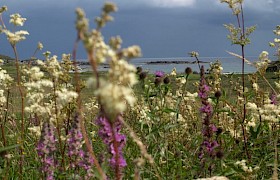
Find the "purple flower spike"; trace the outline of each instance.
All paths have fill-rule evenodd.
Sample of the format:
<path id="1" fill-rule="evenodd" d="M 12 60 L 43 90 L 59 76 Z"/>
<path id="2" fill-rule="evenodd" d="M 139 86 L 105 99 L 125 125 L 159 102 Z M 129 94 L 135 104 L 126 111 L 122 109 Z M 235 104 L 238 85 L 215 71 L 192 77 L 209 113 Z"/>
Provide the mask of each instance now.
<path id="1" fill-rule="evenodd" d="M 211 128 L 212 132 L 217 132 L 218 131 L 217 127 L 213 124 L 212 123 L 209 127 Z"/>
<path id="2" fill-rule="evenodd" d="M 277 105 L 277 96 L 273 91 L 270 97 L 271 103 L 272 104 Z"/>
<path id="3" fill-rule="evenodd" d="M 99 131 L 99 135 L 103 141 L 107 146 L 108 150 L 112 157 L 109 161 L 111 165 L 115 170 L 119 171 L 117 175 L 121 177 L 120 170 L 119 172 L 120 169 L 125 167 L 127 164 L 123 156 L 123 154 L 122 150 L 125 145 L 126 141 L 126 139 L 125 135 L 121 134 L 120 135 L 121 125 L 120 117 L 117 117 L 113 122 L 109 121 L 106 117 L 101 116 L 97 118 L 96 122 L 100 127 Z"/>
<path id="4" fill-rule="evenodd" d="M 213 113 L 213 109 L 211 105 L 208 101 L 208 92 L 210 91 L 210 87 L 207 84 L 204 75 L 204 68 L 202 65 L 200 74 L 201 76 L 199 89 L 198 96 L 200 97 L 202 106 L 201 105 L 200 111 L 203 115 L 202 124 L 203 126 L 202 131 L 202 135 L 204 140 L 200 147 L 199 158 L 200 159 L 202 160 L 204 156 L 208 155 L 207 156 L 212 158 L 216 156 L 215 148 L 219 146 L 218 142 L 213 138 L 213 134 L 218 131 L 217 127 L 213 124 L 211 122 L 211 118 Z"/>
<path id="5" fill-rule="evenodd" d="M 92 168 L 94 163 L 94 160 L 90 158 L 89 154 L 82 149 L 82 145 L 83 137 L 81 131 L 78 114 L 76 115 L 72 124 L 72 128 L 70 129 L 67 140 L 68 146 L 68 155 L 71 160 L 70 167 L 73 169 L 75 169 L 79 167 L 84 169 L 87 173 L 85 177 L 87 178 L 85 179 L 90 179 L 90 177 L 93 177 L 93 172 Z"/>
<path id="6" fill-rule="evenodd" d="M 155 74 L 156 77 L 163 77 L 164 76 L 164 72 L 162 71 L 156 71 Z"/>
<path id="7" fill-rule="evenodd" d="M 54 132 L 54 128 L 52 124 L 48 123 L 44 123 L 42 129 L 41 136 L 36 149 L 39 157 L 42 164 L 42 166 L 41 170 L 44 174 L 46 178 L 46 179 L 50 180 L 54 179 L 54 171 L 56 167 L 56 164 L 54 158 L 54 154 L 56 150 L 56 140 Z"/>

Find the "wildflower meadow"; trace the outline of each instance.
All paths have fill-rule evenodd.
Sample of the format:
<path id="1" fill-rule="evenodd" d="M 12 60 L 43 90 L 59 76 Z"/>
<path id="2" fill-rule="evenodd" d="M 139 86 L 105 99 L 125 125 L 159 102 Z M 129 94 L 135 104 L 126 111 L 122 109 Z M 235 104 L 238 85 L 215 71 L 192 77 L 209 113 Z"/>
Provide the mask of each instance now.
<path id="1" fill-rule="evenodd" d="M 229 31 L 228 40 L 235 46 L 239 47 L 240 53 L 227 52 L 233 56 L 239 58 L 242 65 L 241 74 L 223 74 L 222 63 L 215 58 L 208 69 L 200 61 L 199 52 L 193 51 L 187 54 L 196 62 L 200 72 L 194 74 L 192 69 L 186 66 L 184 73 L 177 73 L 175 67 L 169 74 L 159 70 L 152 73 L 141 67 L 134 67 L 129 60 L 142 56 L 140 46 L 122 47 L 122 39 L 118 36 L 110 38 L 109 42 L 105 42 L 102 32 L 103 27 L 113 19 L 113 15 L 118 9 L 114 3 L 106 2 L 102 8 L 100 16 L 95 18 L 95 24 L 91 25 L 83 9 L 77 8 L 75 24 L 77 35 L 71 54 L 54 55 L 48 51 L 43 51 L 43 43 L 39 42 L 33 55 L 26 63 L 21 63 L 16 46 L 30 35 L 24 29 L 24 23 L 29 20 L 18 14 L 9 14 L 8 7 L 4 6 L 0 8 L 0 35 L 6 37 L 14 53 L 14 60 L 1 59 L 0 78 L 0 178 L 5 180 L 12 179 L 126 179 L 179 179 L 215 179 L 219 180 L 234 179 L 278 179 L 279 167 L 278 160 L 280 107 L 279 103 L 280 81 L 280 71 L 268 72 L 267 69 L 272 62 L 267 51 L 258 52 L 259 60 L 253 63 L 246 56 L 246 47 L 250 42 L 250 35 L 255 32 L 256 26 L 246 27 L 244 20 L 243 0 L 220 0 L 224 5 L 230 7 L 229 16 L 234 15 L 237 21 L 223 26 Z M 76 56 L 79 43 L 83 45 L 92 71 L 80 72 Z M 275 25 L 276 29 L 271 31 L 276 37 L 269 43 L 268 48 L 274 48 L 278 62 L 280 58 L 280 25 Z M 245 63 L 257 68 L 255 73 L 245 73 Z M 99 71 L 97 67 L 106 62 L 110 65 L 108 71 Z M 38 53 L 43 53 L 44 59 L 37 59 Z M 2 17 L 10 17 L 9 22 L 5 22 Z"/>

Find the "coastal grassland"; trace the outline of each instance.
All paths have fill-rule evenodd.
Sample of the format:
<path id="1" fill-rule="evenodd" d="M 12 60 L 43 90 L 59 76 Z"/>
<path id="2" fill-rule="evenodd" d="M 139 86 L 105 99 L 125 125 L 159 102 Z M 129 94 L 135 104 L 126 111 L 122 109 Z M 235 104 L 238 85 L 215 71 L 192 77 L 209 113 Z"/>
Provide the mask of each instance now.
<path id="1" fill-rule="evenodd" d="M 44 54 L 45 61 L 37 60 L 38 66 L 27 67 L 23 64 L 4 64 L 0 70 L 1 87 L 0 92 L 0 179 L 136 179 L 193 179 L 218 176 L 222 179 L 278 179 L 279 167 L 279 131 L 280 108 L 279 101 L 280 81 L 276 74 L 265 72 L 270 63 L 268 52 L 264 51 L 259 55 L 259 60 L 255 64 L 257 73 L 245 74 L 245 45 L 250 43 L 249 35 L 254 31 L 255 27 L 244 27 L 242 1 L 223 0 L 232 10 L 238 21 L 238 28 L 231 24 L 225 26 L 230 32 L 229 38 L 233 44 L 240 46 L 241 55 L 231 54 L 242 59 L 242 74 L 222 74 L 221 62 L 216 61 L 210 65 L 209 71 L 198 64 L 201 74 L 192 74 L 192 69 L 186 68 L 185 73 L 177 73 L 173 71 L 167 74 L 157 70 L 154 74 L 147 74 L 141 67 L 136 69 L 125 61 L 141 56 L 141 49 L 137 46 L 132 46 L 122 49 L 122 41 L 119 36 L 111 38 L 107 45 L 100 30 L 112 19 L 111 13 L 117 12 L 116 4 L 106 2 L 99 17 L 95 19 L 95 29 L 90 30 L 89 22 L 83 10 L 78 7 L 76 20 L 77 40 L 74 45 L 73 56 L 63 53 L 61 62 L 47 50 Z M 0 30 L 7 38 L 15 54 L 15 62 L 18 62 L 16 45 L 30 33 L 23 30 L 16 31 L 7 29 L 1 15 L 8 9 L 4 5 L 0 10 Z M 75 59 L 79 40 L 84 45 L 88 59 L 93 71 L 79 73 L 79 79 L 74 73 L 70 73 L 73 68 L 71 58 Z M 22 27 L 26 19 L 17 14 L 12 14 L 9 22 L 15 26 Z M 97 67 L 109 58 L 109 72 L 98 72 Z M 280 39 L 276 38 L 269 44 L 279 52 Z M 188 54 L 199 63 L 199 52 L 192 51 Z M 43 44 L 39 42 L 34 55 L 43 48 Z M 275 35 L 280 36 L 280 25 L 274 31 Z"/>
<path id="2" fill-rule="evenodd" d="M 142 178 L 156 179 L 157 174 L 164 179 L 189 179 L 214 175 L 223 175 L 233 179 L 261 178 L 265 179 L 272 176 L 274 159 L 273 133 L 271 125 L 261 119 L 257 120 L 256 125 L 248 125 L 253 114 L 249 109 L 248 120 L 245 126 L 247 131 L 248 146 L 251 159 L 247 160 L 244 150 L 242 132 L 240 124 L 242 113 L 242 105 L 238 99 L 240 92 L 241 74 L 220 75 L 221 83 L 221 96 L 217 98 L 215 92 L 209 92 L 209 97 L 212 101 L 214 111 L 212 121 L 220 131 L 214 135 L 219 145 L 215 157 L 211 157 L 204 166 L 198 157 L 203 140 L 202 131 L 203 127 L 200 109 L 201 102 L 195 93 L 199 92 L 200 75 L 180 73 L 176 75 L 164 74 L 159 84 L 155 83 L 156 79 L 155 74 L 148 74 L 146 78 L 140 80 L 133 88 L 137 100 L 135 105 L 122 115 L 127 123 L 135 132 L 147 149 L 147 153 L 153 157 L 156 170 L 148 163 L 144 163 L 142 158 L 144 156 L 133 138 L 127 136 L 127 143 L 124 150 L 126 160 L 128 165 L 124 171 L 124 178 L 131 179 L 137 171 Z M 113 176 L 113 172 L 109 170 L 108 162 L 101 160 L 109 155 L 104 152 L 105 147 L 98 135 L 98 128 L 95 123 L 98 112 L 97 102 L 94 93 L 95 89 L 87 86 L 82 86 L 81 96 L 85 122 L 90 138 L 94 143 L 93 148 L 108 175 Z M 26 161 L 23 172 L 29 172 L 29 178 L 25 174 L 23 178 L 35 179 L 39 176 L 38 171 L 40 164 L 37 160 L 37 153 L 35 148 L 39 138 L 28 130 L 35 124 L 36 118 L 26 115 L 24 151 Z M 20 119 L 20 97 L 16 84 L 10 91 L 9 103 L 11 107 L 5 128 L 7 145 L 17 144 L 20 137 L 19 131 L 20 123 L 15 119 Z M 254 103 L 256 97 L 265 96 L 261 93 L 270 93 L 271 89 L 265 80 L 258 75 L 257 82 L 259 89 L 256 93 L 253 88 L 252 74 L 247 74 L 245 80 L 248 91 L 247 100 Z M 0 166 L 7 167 L 3 171 L 4 175 L 10 174 L 9 177 L 18 177 L 18 166 L 11 161 L 6 161 Z M 275 89 L 274 83 L 279 78 L 273 73 L 268 73 L 264 76 Z M 92 72 L 83 72 L 78 75 L 84 83 L 93 76 Z M 11 76 L 16 77 L 14 65 L 2 65 L 2 69 L 7 69 Z M 63 171 L 55 176 L 59 179 L 64 179 L 70 176 L 72 172 Z M 8 152 L 13 155 L 12 159 L 16 161 L 20 158 L 16 150 L 12 150 Z M 235 163 L 246 159 L 246 164 L 243 168 Z M 205 78 L 209 82 L 214 79 L 211 74 L 206 74 Z M 101 72 L 100 77 L 107 79 L 108 72 Z M 70 82 L 75 85 L 74 74 L 71 74 Z M 169 83 L 164 83 L 163 78 L 169 77 Z M 124 134 L 130 134 L 129 130 L 123 129 Z M 62 128 L 68 121 L 61 121 Z M 68 157 L 64 154 L 65 162 L 69 161 Z M 58 154 L 59 163 L 62 157 Z"/>

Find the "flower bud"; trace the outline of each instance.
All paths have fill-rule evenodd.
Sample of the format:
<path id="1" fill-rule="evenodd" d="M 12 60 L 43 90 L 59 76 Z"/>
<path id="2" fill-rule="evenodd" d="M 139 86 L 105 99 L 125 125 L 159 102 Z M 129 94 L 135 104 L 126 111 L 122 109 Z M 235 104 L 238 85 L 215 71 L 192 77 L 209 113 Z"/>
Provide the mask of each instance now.
<path id="1" fill-rule="evenodd" d="M 160 85 L 162 81 L 163 80 L 159 77 L 157 77 L 154 82 L 156 86 Z"/>
<path id="2" fill-rule="evenodd" d="M 220 98 L 222 94 L 221 91 L 220 92 L 219 90 L 215 92 L 215 96 L 216 98 Z"/>
<path id="3" fill-rule="evenodd" d="M 218 128 L 217 129 L 216 134 L 218 135 L 222 133 L 223 129 L 220 127 Z"/>
<path id="4" fill-rule="evenodd" d="M 140 74 L 142 71 L 143 70 L 141 66 L 140 68 L 139 66 L 135 69 L 137 69 L 137 74 Z"/>
<path id="5" fill-rule="evenodd" d="M 185 73 L 188 75 L 192 73 L 192 69 L 189 67 L 188 66 L 185 70 Z"/>
<path id="6" fill-rule="evenodd" d="M 218 151 L 216 154 L 216 157 L 220 159 L 224 156 L 224 153 L 222 151 Z"/>
<path id="7" fill-rule="evenodd" d="M 170 82 L 170 81 L 169 77 L 165 77 L 163 81 L 165 85 L 166 84 L 169 84 Z"/>
<path id="8" fill-rule="evenodd" d="M 145 72 L 141 72 L 139 75 L 139 79 L 142 80 L 143 80 L 147 77 L 147 73 Z"/>

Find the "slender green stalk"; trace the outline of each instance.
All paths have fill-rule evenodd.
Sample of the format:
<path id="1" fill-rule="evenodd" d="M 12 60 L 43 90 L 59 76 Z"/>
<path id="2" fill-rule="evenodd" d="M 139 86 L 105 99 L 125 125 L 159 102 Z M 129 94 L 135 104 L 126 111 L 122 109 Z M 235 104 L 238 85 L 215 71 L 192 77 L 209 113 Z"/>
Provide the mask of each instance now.
<path id="1" fill-rule="evenodd" d="M 62 142 L 61 137 L 61 131 L 59 122 L 58 117 L 57 102 L 57 97 L 56 92 L 57 88 L 56 81 L 53 77 L 53 89 L 54 101 L 55 113 L 56 125 L 56 129 L 58 134 L 59 148 L 60 152 L 62 156 L 61 161 L 62 166 L 64 171 L 66 170 L 65 164 L 65 160 Z"/>
<path id="2" fill-rule="evenodd" d="M 14 52 L 15 58 L 17 77 L 17 83 L 18 89 L 20 93 L 21 101 L 21 142 L 22 146 L 20 148 L 20 159 L 21 157 L 20 164 L 20 174 L 22 180 L 23 176 L 23 169 L 24 157 L 23 153 L 24 149 L 23 144 L 24 146 L 24 135 L 25 129 L 24 124 L 25 126 L 24 117 L 24 94 L 23 89 L 21 83 L 21 77 L 19 64 L 19 60 L 17 50 L 15 45 L 12 45 L 12 48 Z"/>
<path id="3" fill-rule="evenodd" d="M 80 79 L 78 71 L 76 56 L 77 49 L 78 43 L 80 40 L 79 35 L 74 44 L 73 52 L 72 53 L 74 64 L 75 72 L 76 90 L 76 91 L 78 94 L 77 102 L 78 106 L 79 119 L 79 123 L 81 127 L 81 130 L 83 137 L 85 141 L 86 147 L 92 159 L 94 159 L 94 163 L 100 176 L 102 180 L 106 180 L 107 179 L 106 175 L 102 169 L 98 161 L 91 145 L 89 141 L 87 133 L 84 125 L 82 115 L 81 117 L 82 112 L 81 99 L 81 94 L 80 96 L 81 89 L 79 81 Z"/>

